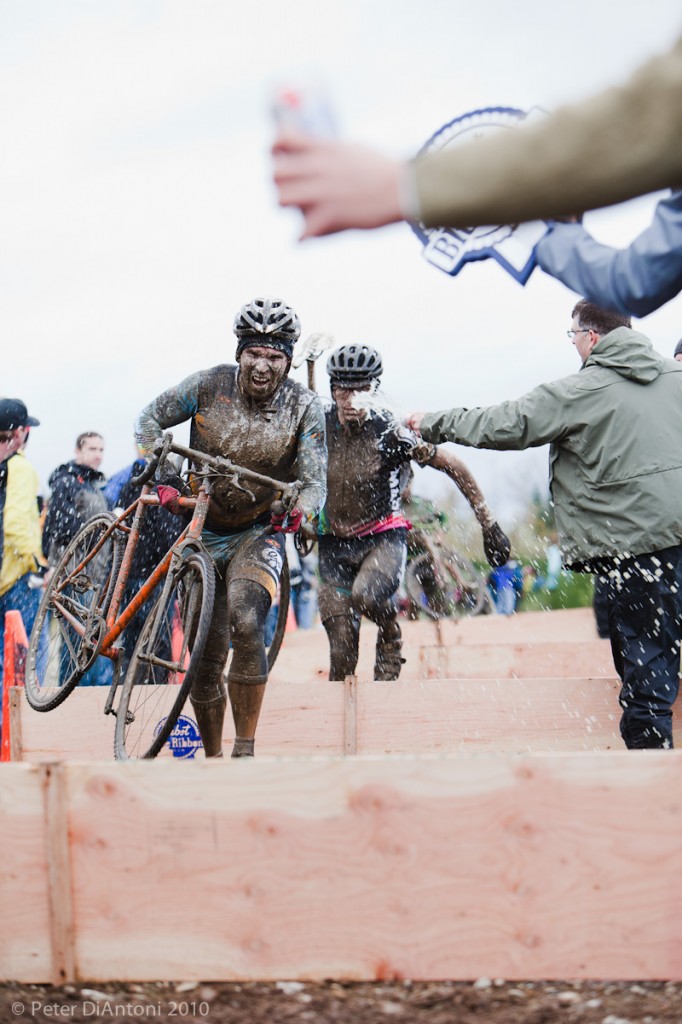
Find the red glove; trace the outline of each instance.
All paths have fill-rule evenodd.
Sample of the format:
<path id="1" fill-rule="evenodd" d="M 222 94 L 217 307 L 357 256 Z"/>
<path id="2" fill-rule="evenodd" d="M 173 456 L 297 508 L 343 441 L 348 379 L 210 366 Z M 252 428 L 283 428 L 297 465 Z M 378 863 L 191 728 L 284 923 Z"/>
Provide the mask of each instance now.
<path id="1" fill-rule="evenodd" d="M 300 508 L 294 507 L 288 514 L 284 511 L 280 512 L 273 512 L 271 515 L 271 525 L 274 532 L 291 533 L 296 533 L 300 528 L 303 518 L 303 513 Z"/>
<path id="2" fill-rule="evenodd" d="M 162 484 L 157 484 L 156 488 L 160 503 L 162 507 L 175 514 L 181 514 L 182 510 L 179 504 L 180 492 L 174 487 Z"/>

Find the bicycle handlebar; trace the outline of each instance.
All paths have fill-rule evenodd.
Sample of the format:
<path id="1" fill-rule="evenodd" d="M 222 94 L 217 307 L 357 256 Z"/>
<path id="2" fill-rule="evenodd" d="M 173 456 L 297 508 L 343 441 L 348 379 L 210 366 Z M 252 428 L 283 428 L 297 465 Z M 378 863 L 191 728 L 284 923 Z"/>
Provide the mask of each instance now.
<path id="1" fill-rule="evenodd" d="M 130 481 L 133 486 L 141 486 L 148 482 L 153 477 L 157 465 L 150 461 L 141 472 L 139 475 L 131 476 Z"/>
<path id="2" fill-rule="evenodd" d="M 286 505 L 293 505 L 302 486 L 299 481 L 283 482 L 241 466 L 224 457 L 210 455 L 173 442 L 172 433 L 166 433 L 156 440 L 153 448 L 154 453 L 147 466 L 139 476 L 130 480 L 135 486 L 148 482 L 153 476 L 158 468 L 172 452 L 197 463 L 201 463 L 218 474 L 229 475 L 266 486 L 281 494 L 282 499 Z"/>
<path id="3" fill-rule="evenodd" d="M 153 454 L 147 465 L 140 474 L 131 478 L 131 483 L 135 486 L 140 486 L 152 479 L 157 469 L 166 459 L 170 451 L 172 443 L 172 434 L 169 433 L 157 438 L 154 444 Z"/>

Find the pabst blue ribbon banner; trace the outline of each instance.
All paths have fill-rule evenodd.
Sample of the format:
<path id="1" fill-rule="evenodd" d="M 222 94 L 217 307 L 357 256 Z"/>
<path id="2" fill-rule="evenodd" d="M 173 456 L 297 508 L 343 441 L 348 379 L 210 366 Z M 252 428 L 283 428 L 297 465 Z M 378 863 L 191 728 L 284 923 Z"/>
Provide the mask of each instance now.
<path id="1" fill-rule="evenodd" d="M 423 255 L 427 261 L 452 276 L 456 275 L 467 262 L 491 258 L 495 260 L 521 284 L 525 284 L 535 266 L 534 247 L 548 229 L 544 222 L 537 221 L 518 225 L 491 226 L 470 228 L 427 228 L 421 222 L 411 225 L 423 246 Z M 522 121 L 542 114 L 539 110 L 527 111 L 509 107 L 491 107 L 470 112 L 454 119 L 438 130 L 421 149 L 420 154 L 437 151 L 485 137 L 494 132 L 513 129 Z"/>

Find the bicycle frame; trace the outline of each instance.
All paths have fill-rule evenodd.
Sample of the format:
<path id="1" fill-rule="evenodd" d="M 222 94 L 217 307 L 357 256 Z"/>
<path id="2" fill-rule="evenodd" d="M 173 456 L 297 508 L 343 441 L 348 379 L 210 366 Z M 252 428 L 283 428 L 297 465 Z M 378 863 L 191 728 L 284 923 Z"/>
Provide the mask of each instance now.
<path id="1" fill-rule="evenodd" d="M 113 713 L 113 702 L 119 682 L 119 660 L 122 648 L 116 645 L 117 640 L 163 579 L 167 577 L 175 559 L 179 559 L 188 546 L 201 547 L 201 536 L 207 516 L 213 484 L 211 476 L 231 476 L 236 487 L 248 491 L 247 487 L 241 485 L 240 480 L 269 485 L 291 508 L 301 486 L 298 482 L 285 483 L 239 466 L 224 458 L 211 456 L 173 443 L 171 434 L 166 434 L 155 447 L 155 456 L 138 481 L 143 484 L 139 497 L 113 521 L 87 556 L 70 573 L 63 588 L 86 567 L 117 531 L 127 533 L 124 552 L 117 572 L 111 598 L 105 608 L 105 632 L 94 647 L 96 656 L 105 656 L 114 662 L 114 676 L 104 709 L 105 714 Z M 197 471 L 201 481 L 196 495 L 178 498 L 179 507 L 193 510 L 192 519 L 126 607 L 120 612 L 146 509 L 161 504 L 150 481 L 155 469 L 171 452 L 203 464 L 203 469 Z M 82 623 L 60 602 L 58 590 L 53 596 L 53 605 L 79 636 L 85 639 L 91 630 L 94 617 Z M 132 515 L 132 523 L 126 524 Z"/>
<path id="2" fill-rule="evenodd" d="M 204 481 L 197 496 L 178 500 L 181 507 L 195 508 L 192 519 L 134 597 L 119 616 L 119 610 L 127 584 L 134 555 L 140 535 L 141 525 L 146 508 L 160 505 L 158 496 L 152 493 L 151 485 L 145 484 L 140 496 L 119 518 L 111 528 L 111 532 L 121 526 L 135 508 L 135 517 L 129 529 L 129 535 L 111 602 L 106 618 L 107 630 L 99 653 L 110 658 L 116 658 L 120 649 L 112 646 L 140 608 L 154 591 L 159 580 L 167 575 L 174 557 L 179 557 L 187 542 L 199 543 L 208 510 L 210 493 L 209 485 Z M 104 543 L 110 531 L 106 531 L 100 543 Z"/>
<path id="3" fill-rule="evenodd" d="M 174 558 L 179 558 L 188 543 L 198 546 L 208 510 L 211 487 L 209 481 L 203 480 L 196 497 L 180 498 L 180 506 L 194 509 L 193 518 L 120 615 L 119 611 L 127 583 L 146 508 L 160 503 L 150 484 L 145 484 L 139 497 L 112 523 L 86 558 L 70 573 L 70 578 L 76 576 L 94 557 L 116 530 L 122 530 L 128 533 L 125 549 L 106 617 L 106 632 L 97 645 L 96 656 L 106 656 L 115 663 L 114 677 L 104 708 L 104 714 L 112 713 L 114 697 L 119 683 L 117 668 L 122 648 L 113 645 L 120 635 L 157 587 L 160 580 L 167 576 Z M 54 605 L 79 635 L 85 638 L 89 625 L 81 623 L 60 603 L 58 593 L 54 598 Z M 126 521 L 134 512 L 134 518 L 131 526 L 126 526 Z"/>

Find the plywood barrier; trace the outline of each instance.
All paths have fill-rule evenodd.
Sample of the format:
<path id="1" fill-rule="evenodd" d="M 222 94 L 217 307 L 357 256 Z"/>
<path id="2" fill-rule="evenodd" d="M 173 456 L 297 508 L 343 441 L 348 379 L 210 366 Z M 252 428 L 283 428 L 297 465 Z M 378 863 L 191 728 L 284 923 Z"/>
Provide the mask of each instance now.
<path id="1" fill-rule="evenodd" d="M 115 718 L 103 714 L 109 687 L 77 687 L 62 705 L 47 713 L 35 712 L 28 704 L 22 690 L 11 691 L 10 708 L 15 734 L 21 736 L 21 760 L 36 761 L 66 760 L 97 760 L 113 758 Z M 345 705 L 344 683 L 310 683 L 273 685 L 268 687 L 258 732 L 258 752 L 275 755 L 340 754 L 344 753 Z M 149 721 L 148 740 L 152 740 L 154 727 L 165 715 L 176 695 L 175 687 L 168 687 L 159 696 L 158 716 Z M 228 710 L 224 734 L 226 749 L 230 750 L 235 733 Z M 188 701 L 183 713 L 195 721 L 191 705 Z M 164 750 L 160 756 L 171 756 L 170 750 Z"/>
<path id="2" fill-rule="evenodd" d="M 444 678 L 471 678 L 496 676 L 502 678 L 594 677 L 609 678 L 614 674 L 610 643 L 595 637 L 583 640 L 553 640 L 551 634 L 545 639 L 514 638 L 514 634 L 506 630 L 509 639 L 486 640 L 482 633 L 476 642 L 466 641 L 454 623 L 435 624 L 422 622 L 403 624 L 403 656 L 406 660 L 402 673 L 403 679 Z M 326 634 L 321 630 L 286 633 L 285 641 L 271 675 L 271 681 L 328 679 L 329 655 Z M 357 674 L 361 678 L 372 678 L 375 656 L 376 627 L 363 621 Z"/>
<path id="3" fill-rule="evenodd" d="M 21 884 L 0 881 L 4 906 L 0 977 L 49 982 L 69 968 L 72 977 L 94 981 L 292 979 L 469 979 L 485 976 L 511 979 L 600 978 L 682 980 L 682 877 L 678 868 L 682 843 L 682 752 L 620 752 L 613 753 L 267 760 L 206 763 L 64 764 L 61 771 L 62 798 L 51 803 L 67 821 L 52 829 L 40 807 L 49 766 L 10 764 L 0 766 L 0 832 L 7 862 L 8 833 L 15 862 L 21 865 Z M 47 861 L 63 858 L 58 846 L 67 835 L 70 861 L 53 875 L 69 887 L 59 900 L 46 898 Z M 48 927 L 49 906 L 72 915 L 65 927 Z"/>
<path id="4" fill-rule="evenodd" d="M 613 676 L 613 663 L 609 641 L 598 639 L 591 607 L 578 609 L 523 613 L 511 616 L 490 615 L 456 620 L 401 622 L 406 662 L 402 674 L 404 679 L 495 676 L 508 678 L 589 676 L 607 678 Z M 287 634 L 272 675 L 273 680 L 327 678 L 329 660 L 327 638 L 322 627 L 307 631 L 301 630 Z M 376 629 L 371 623 L 363 620 L 357 673 L 360 678 L 372 678 Z"/>
<path id="5" fill-rule="evenodd" d="M 362 680 L 353 685 L 330 681 L 269 684 L 258 729 L 257 750 L 259 755 L 360 754 L 498 751 L 516 753 L 531 751 L 567 751 L 620 749 L 618 684 L 614 679 L 503 679 L 377 682 Z M 95 760 L 113 757 L 114 719 L 101 714 L 107 691 L 99 688 L 77 688 L 64 704 L 46 715 L 30 709 L 21 691 L 12 691 L 10 707 L 15 735 L 21 736 L 21 760 Z M 223 742 L 228 752 L 233 742 L 233 725 L 228 711 Z M 676 714 L 675 735 L 682 742 Z M 165 707 L 159 708 L 158 720 L 165 715 Z M 193 713 L 189 704 L 184 711 L 191 718 Z M 156 718 L 150 722 L 150 741 Z M 168 702 L 174 696 L 169 687 Z"/>
<path id="6" fill-rule="evenodd" d="M 28 982 L 52 981 L 52 941 L 48 865 L 49 858 L 45 792 L 50 776 L 48 766 L 0 764 L 0 855 L 2 867 L 0 874 L 0 980 L 16 979 Z"/>
<path id="7" fill-rule="evenodd" d="M 405 623 L 409 635 L 414 638 L 423 630 L 424 636 L 423 642 L 428 643 L 428 630 L 435 631 L 439 636 L 439 642 L 446 645 L 457 644 L 483 644 L 549 642 L 590 642 L 598 639 L 593 608 L 575 608 L 549 611 L 533 611 L 514 614 L 510 616 L 500 615 L 482 615 L 459 619 L 444 619 L 435 624 L 424 621 Z"/>

